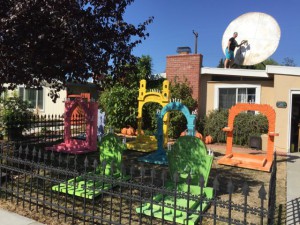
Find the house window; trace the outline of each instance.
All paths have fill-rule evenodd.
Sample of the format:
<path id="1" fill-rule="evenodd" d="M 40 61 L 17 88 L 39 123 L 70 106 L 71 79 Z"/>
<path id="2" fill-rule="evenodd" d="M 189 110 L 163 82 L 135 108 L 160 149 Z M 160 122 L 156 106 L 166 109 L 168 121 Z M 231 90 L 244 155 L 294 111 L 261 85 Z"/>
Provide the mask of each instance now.
<path id="1" fill-rule="evenodd" d="M 4 86 L 4 90 L 3 90 L 0 95 L 0 99 L 5 99 L 6 98 L 8 93 L 7 94 L 7 90 Z"/>
<path id="2" fill-rule="evenodd" d="M 234 105 L 238 103 L 259 103 L 260 101 L 260 97 L 259 99 L 260 93 L 260 87 L 253 85 L 249 85 L 248 87 L 246 86 L 222 86 L 216 87 L 216 95 L 215 108 L 220 109 L 228 109 L 232 107 Z"/>
<path id="3" fill-rule="evenodd" d="M 44 108 L 44 103 L 43 101 L 44 97 L 43 88 L 28 88 L 20 87 L 19 90 L 19 94 L 21 99 L 28 102 L 30 106 L 30 108 L 34 108 L 32 109 L 38 108 L 41 110 L 45 109 Z"/>

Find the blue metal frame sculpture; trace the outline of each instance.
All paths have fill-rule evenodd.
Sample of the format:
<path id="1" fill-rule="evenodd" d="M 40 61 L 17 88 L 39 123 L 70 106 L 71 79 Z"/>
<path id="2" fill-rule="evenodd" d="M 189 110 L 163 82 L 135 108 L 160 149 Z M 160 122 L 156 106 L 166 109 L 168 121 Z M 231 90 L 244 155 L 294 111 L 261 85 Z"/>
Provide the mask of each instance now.
<path id="1" fill-rule="evenodd" d="M 181 111 L 184 115 L 186 117 L 187 123 L 187 135 L 190 136 L 194 136 L 195 134 L 195 127 L 196 115 L 191 114 L 188 108 L 180 102 L 176 101 L 168 103 L 165 107 L 163 107 L 161 111 L 157 113 L 156 118 L 157 116 L 157 132 L 156 136 L 157 142 L 157 149 L 158 150 L 153 153 L 143 157 L 140 157 L 139 160 L 140 161 L 151 163 L 158 164 L 168 165 L 167 157 L 166 154 L 166 150 L 164 149 L 164 145 L 163 124 L 163 119 L 165 114 L 170 111 Z"/>

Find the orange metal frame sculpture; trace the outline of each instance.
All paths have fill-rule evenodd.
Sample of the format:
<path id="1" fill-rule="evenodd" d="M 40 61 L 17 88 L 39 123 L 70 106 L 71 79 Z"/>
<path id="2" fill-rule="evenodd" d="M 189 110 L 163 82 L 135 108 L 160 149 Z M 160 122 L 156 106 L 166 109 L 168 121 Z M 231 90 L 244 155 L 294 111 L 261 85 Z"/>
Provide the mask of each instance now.
<path id="1" fill-rule="evenodd" d="M 251 169 L 265 171 L 269 172 L 271 168 L 273 159 L 274 147 L 274 137 L 279 135 L 275 131 L 275 121 L 276 115 L 274 110 L 271 106 L 264 104 L 258 104 L 240 103 L 232 107 L 229 111 L 228 126 L 223 129 L 223 131 L 227 132 L 226 148 L 226 152 L 224 157 L 218 160 L 218 164 L 221 164 L 246 168 Z M 249 111 L 247 110 L 255 111 L 259 111 L 267 117 L 269 125 L 267 149 L 267 153 L 263 155 L 256 155 L 237 153 L 232 153 L 233 134 L 234 118 L 240 113 L 244 111 Z"/>

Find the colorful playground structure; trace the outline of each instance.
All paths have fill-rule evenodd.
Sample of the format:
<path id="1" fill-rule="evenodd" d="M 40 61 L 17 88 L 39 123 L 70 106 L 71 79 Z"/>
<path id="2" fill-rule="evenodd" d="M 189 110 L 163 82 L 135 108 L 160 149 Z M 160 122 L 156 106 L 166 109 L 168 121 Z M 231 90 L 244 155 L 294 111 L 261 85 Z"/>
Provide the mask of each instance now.
<path id="1" fill-rule="evenodd" d="M 171 150 L 168 151 L 168 156 L 170 176 L 175 180 L 169 181 L 166 185 L 166 194 L 157 194 L 147 203 L 136 209 L 136 212 L 173 222 L 191 225 L 197 224 L 200 218 L 200 213 L 206 210 L 209 205 L 209 201 L 213 196 L 213 188 L 207 187 L 207 183 L 211 168 L 213 159 L 213 156 L 208 155 L 205 144 L 200 139 L 193 136 L 181 136 L 174 144 Z M 174 191 L 178 191 L 184 195 L 174 196 Z M 185 196 L 197 196 L 197 198 L 187 197 Z M 203 182 L 198 185 L 202 178 Z M 190 185 L 187 184 L 187 180 L 189 180 Z M 193 132 L 192 128 L 189 132 Z M 174 178 L 178 175 L 178 179 Z"/>
<path id="2" fill-rule="evenodd" d="M 169 81 L 167 80 L 163 81 L 163 86 L 161 91 L 157 90 L 151 90 L 147 92 L 146 85 L 146 80 L 141 80 L 140 83 L 139 93 L 138 100 L 138 105 L 137 128 L 137 138 L 133 141 L 127 142 L 127 149 L 139 151 L 144 152 L 151 152 L 157 150 L 157 139 L 153 136 L 149 136 L 141 134 L 142 128 L 142 120 L 143 122 L 142 112 L 143 106 L 147 103 L 152 102 L 160 104 L 163 107 L 167 105 L 170 101 L 170 96 Z M 168 140 L 167 129 L 168 131 L 169 116 L 167 112 L 163 119 L 163 124 L 162 128 L 164 137 L 164 144 L 166 145 Z"/>
<path id="3" fill-rule="evenodd" d="M 111 182 L 107 182 L 107 179 L 119 179 L 123 181 L 130 179 L 123 175 L 121 167 L 122 155 L 126 148 L 146 152 L 156 151 L 137 160 L 149 163 L 168 165 L 171 179 L 165 183 L 165 192 L 152 195 L 139 207 L 135 209 L 137 213 L 146 215 L 181 224 L 194 225 L 198 223 L 202 212 L 207 209 L 214 194 L 213 188 L 207 186 L 209 176 L 213 160 L 213 156 L 208 153 L 205 143 L 195 136 L 196 115 L 190 112 L 187 107 L 177 100 L 170 100 L 169 85 L 168 81 L 164 81 L 162 94 L 157 91 L 146 92 L 146 80 L 140 81 L 138 117 L 138 135 L 135 141 L 126 144 L 117 135 L 110 133 L 101 137 L 99 145 L 101 165 L 97 166 L 93 172 L 88 172 L 52 187 L 51 190 L 89 199 L 93 199 L 116 185 Z M 275 131 L 275 112 L 271 106 L 267 105 L 240 103 L 229 109 L 228 126 L 223 129 L 227 134 L 226 155 L 217 161 L 221 164 L 264 171 L 270 171 L 272 165 L 274 149 L 274 137 L 278 135 Z M 97 103 L 76 98 L 65 103 L 65 142 L 51 147 L 47 150 L 79 154 L 97 150 Z M 267 117 L 269 123 L 267 151 L 266 155 L 253 155 L 232 152 L 234 120 L 237 115 L 245 111 L 259 111 Z M 166 150 L 164 149 L 168 141 L 167 131 L 170 111 L 179 111 L 183 113 L 187 121 L 186 136 L 179 137 L 175 143 Z M 157 102 L 163 106 L 162 110 L 157 110 L 157 132 L 155 137 L 141 135 L 142 121 L 142 111 L 143 105 L 148 102 Z M 86 140 L 75 140 L 71 138 L 71 116 L 79 105 L 86 117 Z"/>
<path id="4" fill-rule="evenodd" d="M 95 151 L 97 150 L 97 124 L 98 106 L 97 102 L 92 101 L 88 101 L 82 98 L 76 98 L 72 100 L 68 99 L 65 101 L 64 124 L 64 142 L 50 147 L 46 147 L 46 150 L 68 153 L 73 154 L 82 154 Z M 84 140 L 72 138 L 72 123 L 71 119 L 73 114 L 78 108 L 79 106 L 82 111 L 82 114 L 85 119 L 86 134 Z"/>
<path id="5" fill-rule="evenodd" d="M 226 147 L 226 151 L 225 156 L 218 160 L 218 164 L 221 164 L 246 168 L 251 169 L 265 171 L 270 172 L 272 164 L 274 151 L 274 137 L 280 135 L 275 132 L 275 119 L 276 115 L 274 110 L 271 106 L 263 104 L 257 104 L 241 103 L 233 106 L 229 111 L 228 126 L 223 129 L 227 134 Z M 238 153 L 232 152 L 233 135 L 234 123 L 234 118 L 240 113 L 244 111 L 249 111 L 247 110 L 255 111 L 259 111 L 267 117 L 269 124 L 268 136 L 267 151 L 266 155 L 255 155 Z"/>
<path id="6" fill-rule="evenodd" d="M 157 118 L 157 136 L 156 134 L 157 141 L 157 151 L 146 156 L 139 158 L 139 162 L 140 161 L 157 164 L 162 164 L 167 165 L 168 161 L 166 155 L 166 151 L 164 148 L 165 138 L 165 134 L 163 128 L 164 123 L 163 119 L 168 112 L 171 111 L 181 111 L 184 115 L 186 117 L 187 123 L 187 135 L 192 136 L 196 135 L 195 134 L 195 125 L 196 115 L 190 113 L 188 108 L 180 102 L 176 101 L 168 103 L 166 106 L 163 107 L 161 111 L 158 111 Z"/>
<path id="7" fill-rule="evenodd" d="M 163 218 L 168 221 L 174 221 L 177 223 L 193 225 L 197 223 L 200 217 L 199 212 L 205 211 L 209 205 L 209 203 L 213 196 L 213 188 L 207 186 L 207 184 L 213 160 L 213 156 L 207 154 L 207 150 L 203 141 L 196 137 L 192 136 L 184 136 L 179 138 L 168 152 L 169 169 L 172 179 L 165 184 L 166 190 L 164 194 L 161 193 L 154 196 L 151 201 L 145 203 L 140 207 L 136 209 L 136 213 L 141 213 L 158 218 Z M 122 158 L 122 153 L 126 150 L 126 146 L 120 138 L 120 137 L 110 132 L 102 138 L 99 145 L 100 155 L 100 165 L 95 168 L 93 172 L 86 172 L 65 182 L 52 186 L 52 190 L 63 193 L 89 199 L 93 199 L 100 195 L 105 191 L 112 189 L 119 182 L 112 182 L 111 179 L 117 179 L 125 182 L 129 177 L 124 175 L 121 168 Z M 179 193 L 174 199 L 174 191 Z M 189 130 L 193 133 L 193 128 Z"/>
<path id="8" fill-rule="evenodd" d="M 122 159 L 122 153 L 126 150 L 126 146 L 118 136 L 114 134 L 110 133 L 101 138 L 101 141 L 99 146 L 100 154 L 100 160 L 101 164 L 97 167 L 95 171 L 87 173 L 69 180 L 67 183 L 61 183 L 52 187 L 52 190 L 89 199 L 93 199 L 99 195 L 105 190 L 113 188 L 112 182 L 105 182 L 105 178 L 114 179 L 126 179 L 128 178 L 122 175 L 121 165 Z"/>

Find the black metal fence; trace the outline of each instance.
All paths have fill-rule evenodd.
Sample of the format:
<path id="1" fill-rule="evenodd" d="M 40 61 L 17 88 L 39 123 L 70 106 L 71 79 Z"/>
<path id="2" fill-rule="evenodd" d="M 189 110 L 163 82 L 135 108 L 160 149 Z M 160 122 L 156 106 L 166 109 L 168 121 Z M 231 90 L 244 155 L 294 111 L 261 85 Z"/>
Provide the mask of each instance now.
<path id="1" fill-rule="evenodd" d="M 177 176 L 170 178 L 166 167 L 151 169 L 146 169 L 142 166 L 132 165 L 126 165 L 122 166 L 123 176 L 117 179 L 98 174 L 97 167 L 106 166 L 104 162 L 99 162 L 97 156 L 93 158 L 48 152 L 40 149 L 18 148 L 12 145 L 2 144 L 0 154 L 0 197 L 6 200 L 54 218 L 54 220 L 63 220 L 71 224 L 175 224 L 175 216 L 173 221 L 166 221 L 164 217 L 158 218 L 137 213 L 136 209 L 146 203 L 159 205 L 162 211 L 172 208 L 176 212 L 183 212 L 189 215 L 194 214 L 199 215 L 199 224 L 274 224 L 274 220 L 276 197 L 276 157 L 274 161 L 269 183 L 269 193 L 267 193 L 263 183 L 257 193 L 253 193 L 246 182 L 243 186 L 240 193 L 236 193 L 235 185 L 230 181 L 226 184 L 216 177 L 211 184 L 214 190 L 213 199 L 207 199 L 201 195 L 193 195 L 188 191 L 177 191 Z M 70 189 L 74 190 L 74 194 L 67 194 L 55 191 L 52 187 L 67 184 L 68 180 L 81 176 L 85 184 L 84 189 L 96 193 L 96 185 L 108 184 L 112 187 L 103 191 L 99 196 L 89 199 L 75 196 L 76 181 Z M 190 207 L 186 208 L 176 204 L 177 198 L 183 198 L 190 202 L 209 203 L 210 207 L 206 211 Z M 163 196 L 159 201 L 152 197 L 157 195 L 168 196 L 174 199 L 175 204 L 168 204 Z M 166 189 L 166 185 L 172 179 L 174 183 L 174 189 Z M 204 183 L 200 178 L 199 185 L 200 193 L 203 193 Z M 251 205 L 250 199 L 256 198 L 256 205 Z M 189 190 L 189 182 L 187 178 L 187 190 Z M 154 211 L 150 214 L 155 215 Z M 129 179 L 121 179 L 125 177 Z"/>
<path id="2" fill-rule="evenodd" d="M 12 141 L 18 143 L 30 145 L 45 144 L 52 144 L 56 142 L 61 142 L 64 138 L 64 115 L 21 115 L 17 117 L 10 117 L 6 118 L 3 129 L 8 141 Z M 84 134 L 86 133 L 86 123 L 85 116 L 81 114 L 74 114 L 71 118 L 71 133 L 73 138 L 85 138 Z"/>

